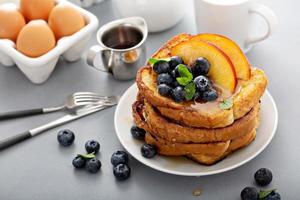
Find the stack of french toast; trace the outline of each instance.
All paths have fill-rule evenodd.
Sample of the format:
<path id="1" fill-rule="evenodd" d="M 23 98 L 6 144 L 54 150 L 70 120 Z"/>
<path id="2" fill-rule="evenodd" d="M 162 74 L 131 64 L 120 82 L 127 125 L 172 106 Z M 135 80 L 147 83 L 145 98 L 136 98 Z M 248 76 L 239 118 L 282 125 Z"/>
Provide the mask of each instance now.
<path id="1" fill-rule="evenodd" d="M 134 120 L 137 126 L 146 131 L 145 142 L 156 147 L 159 154 L 167 156 L 184 156 L 202 164 L 211 165 L 221 160 L 233 152 L 250 144 L 256 138 L 256 130 L 259 124 L 260 100 L 267 86 L 267 79 L 263 71 L 250 65 L 246 57 L 236 43 L 226 37 L 214 34 L 202 34 L 196 35 L 180 34 L 173 37 L 156 52 L 145 66 L 140 69 L 137 75 L 136 80 L 139 91 L 136 102 L 132 106 Z"/>

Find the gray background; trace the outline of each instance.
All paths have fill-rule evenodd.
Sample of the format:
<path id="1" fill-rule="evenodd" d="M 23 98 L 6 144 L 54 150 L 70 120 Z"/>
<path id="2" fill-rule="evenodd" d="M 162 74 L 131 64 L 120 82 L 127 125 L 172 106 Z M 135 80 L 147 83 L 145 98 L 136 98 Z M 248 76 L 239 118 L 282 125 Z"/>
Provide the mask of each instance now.
<path id="1" fill-rule="evenodd" d="M 300 2 L 291 0 L 285 1 L 276 0 L 270 1 L 261 1 L 275 10 L 280 20 L 280 25 L 276 35 L 256 46 L 248 55 L 249 59 L 253 65 L 258 66 L 265 70 L 269 78 L 269 89 L 277 104 L 279 112 L 279 124 L 276 136 L 266 150 L 253 160 L 237 169 L 221 174 L 204 177 L 183 177 L 161 173 L 145 166 L 133 159 L 129 160 L 133 175 L 129 180 L 122 182 L 115 181 L 110 162 L 110 157 L 113 151 L 122 148 L 115 134 L 113 122 L 114 108 L 103 111 L 53 130 L 0 153 L 0 199 L 7 200 L 26 200 L 41 199 L 45 200 L 62 199 L 154 199 L 184 199 L 239 200 L 240 191 L 246 186 L 253 184 L 253 174 L 259 167 L 267 167 L 273 170 L 274 180 L 270 186 L 277 188 L 285 200 L 294 199 L 298 194 L 300 179 L 299 111 L 300 81 L 299 77 L 300 57 L 299 51 L 300 41 Z M 17 68 L 8 68 L 0 67 L 0 112 L 18 109 L 60 104 L 65 95 L 78 91 L 94 91 L 104 95 L 121 94 L 134 82 L 120 82 L 115 80 L 103 73 L 97 72 L 87 66 L 84 61 L 81 60 L 75 63 L 67 63 L 60 61 L 52 76 L 45 84 L 37 86 L 29 82 Z M 103 165 L 100 173 L 92 175 L 83 170 L 74 170 L 71 164 L 72 159 L 77 153 L 84 152 L 84 142 L 91 138 L 99 140 L 102 146 L 100 157 Z M 147 41 L 148 55 L 152 54 L 160 45 L 173 35 L 182 32 L 196 33 L 195 28 L 192 5 L 187 1 L 189 11 L 185 17 L 176 27 L 164 32 L 150 35 Z M 8 121 L 4 121 L 0 123 L 1 138 L 38 126 L 63 115 L 62 112 L 48 115 Z M 118 17 L 109 0 L 89 9 L 98 16 L 101 25 Z M 75 144 L 68 148 L 61 148 L 56 141 L 57 130 L 70 127 L 76 134 Z M 200 187 L 204 193 L 199 197 L 192 196 L 192 191 Z M 94 37 L 89 45 L 96 43 Z"/>

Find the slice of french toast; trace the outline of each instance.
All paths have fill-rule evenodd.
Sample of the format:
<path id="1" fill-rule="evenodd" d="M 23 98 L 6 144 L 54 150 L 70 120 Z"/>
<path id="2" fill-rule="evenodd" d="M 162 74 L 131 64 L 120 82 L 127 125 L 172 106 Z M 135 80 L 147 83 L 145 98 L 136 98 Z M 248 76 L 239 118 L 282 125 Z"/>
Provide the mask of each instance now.
<path id="1" fill-rule="evenodd" d="M 132 107 L 134 120 L 137 125 L 151 133 L 153 135 L 161 138 L 166 140 L 170 142 L 189 143 L 193 142 L 194 143 L 221 142 L 232 140 L 247 134 L 255 128 L 257 127 L 257 117 L 259 114 L 259 103 L 252 108 L 250 112 L 243 117 L 237 120 L 232 124 L 226 127 L 220 128 L 196 128 L 187 126 L 183 126 L 177 123 L 173 120 L 169 120 L 161 115 L 152 105 L 147 102 L 147 100 L 143 99 L 142 95 L 138 95 L 138 100 L 134 103 Z"/>

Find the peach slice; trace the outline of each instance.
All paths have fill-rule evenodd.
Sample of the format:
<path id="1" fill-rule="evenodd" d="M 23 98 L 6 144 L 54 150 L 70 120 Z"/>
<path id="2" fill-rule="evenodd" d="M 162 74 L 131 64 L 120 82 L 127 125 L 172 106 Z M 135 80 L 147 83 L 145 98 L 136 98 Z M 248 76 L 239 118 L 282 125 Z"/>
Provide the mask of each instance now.
<path id="1" fill-rule="evenodd" d="M 249 80 L 251 74 L 250 73 L 250 66 L 248 61 L 246 57 L 240 48 L 235 42 L 228 38 L 227 37 L 215 34 L 200 34 L 193 37 L 192 40 L 203 40 L 209 42 L 213 44 L 222 50 L 230 59 L 234 66 L 237 76 L 237 78 L 244 80 Z"/>
<path id="2" fill-rule="evenodd" d="M 177 45 L 171 49 L 171 55 L 174 56 L 176 55 L 181 57 L 186 64 L 190 65 L 199 57 L 204 57 L 209 61 L 211 65 L 208 76 L 213 80 L 215 84 L 227 90 L 232 94 L 234 93 L 237 84 L 237 80 L 235 71 L 234 67 L 229 58 L 225 53 L 215 46 L 207 42 L 201 40 L 197 41 L 193 40 L 195 41 L 190 41 L 182 42 Z"/>

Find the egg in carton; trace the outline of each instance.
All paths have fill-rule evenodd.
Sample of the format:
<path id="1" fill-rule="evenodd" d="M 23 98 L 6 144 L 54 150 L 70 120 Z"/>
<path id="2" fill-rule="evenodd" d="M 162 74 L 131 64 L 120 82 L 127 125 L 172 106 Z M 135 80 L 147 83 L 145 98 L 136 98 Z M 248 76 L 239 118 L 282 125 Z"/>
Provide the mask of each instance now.
<path id="1" fill-rule="evenodd" d="M 87 8 L 92 6 L 93 5 L 101 2 L 105 0 L 69 0 L 72 2 L 84 8 Z"/>

